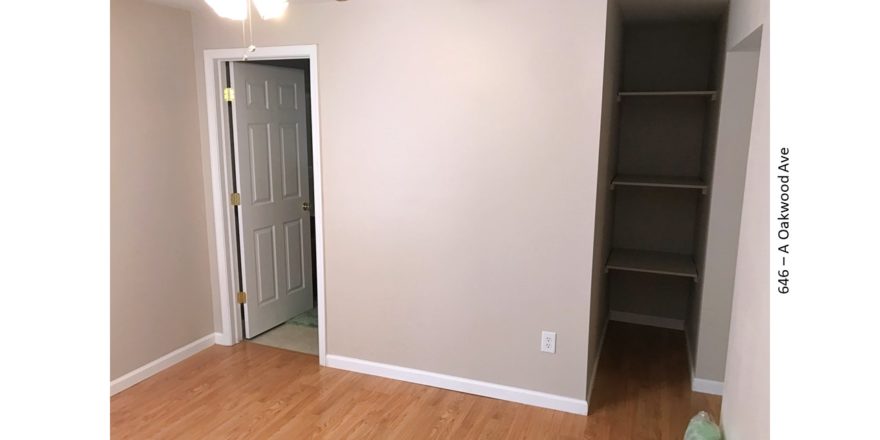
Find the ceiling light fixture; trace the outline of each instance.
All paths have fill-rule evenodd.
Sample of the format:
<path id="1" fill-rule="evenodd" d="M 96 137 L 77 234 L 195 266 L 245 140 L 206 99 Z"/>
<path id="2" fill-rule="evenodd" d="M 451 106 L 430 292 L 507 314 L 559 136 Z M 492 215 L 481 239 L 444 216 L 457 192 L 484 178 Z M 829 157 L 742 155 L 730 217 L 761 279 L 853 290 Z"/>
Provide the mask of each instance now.
<path id="1" fill-rule="evenodd" d="M 242 21 L 248 18 L 250 11 L 248 0 L 205 0 L 208 5 L 221 17 L 238 21 Z M 288 6 L 288 0 L 253 0 L 254 6 L 264 20 L 282 17 Z"/>
<path id="2" fill-rule="evenodd" d="M 262 18 L 265 20 L 282 17 L 288 6 L 288 0 L 205 0 L 206 3 L 221 17 L 242 22 L 242 43 L 247 47 L 242 59 L 246 62 L 249 53 L 253 53 L 256 49 L 253 36 L 253 27 L 252 6 L 256 8 Z M 250 29 L 250 45 L 247 44 L 246 33 L 246 29 Z"/>
<path id="3" fill-rule="evenodd" d="M 247 0 L 205 0 L 208 5 L 212 8 L 217 15 L 221 17 L 238 21 L 246 20 L 248 12 Z"/>

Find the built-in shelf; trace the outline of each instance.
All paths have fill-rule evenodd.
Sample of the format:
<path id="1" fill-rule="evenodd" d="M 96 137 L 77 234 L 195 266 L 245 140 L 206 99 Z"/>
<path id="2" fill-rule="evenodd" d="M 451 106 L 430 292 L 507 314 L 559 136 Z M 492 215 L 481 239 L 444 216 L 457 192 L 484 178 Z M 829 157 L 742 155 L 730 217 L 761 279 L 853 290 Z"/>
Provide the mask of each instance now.
<path id="1" fill-rule="evenodd" d="M 698 278 L 696 267 L 692 256 L 681 254 L 663 252 L 622 249 L 613 249 L 606 264 L 606 272 L 611 269 L 640 272 L 686 277 L 690 277 L 696 282 Z"/>
<path id="2" fill-rule="evenodd" d="M 645 97 L 656 96 L 704 96 L 709 97 L 713 100 L 715 100 L 717 95 L 717 91 L 710 90 L 706 91 L 642 91 L 618 92 L 618 102 L 622 97 L 631 96 L 641 96 Z"/>
<path id="3" fill-rule="evenodd" d="M 610 187 L 611 191 L 617 186 L 633 186 L 648 187 L 671 188 L 700 189 L 705 195 L 709 186 L 700 179 L 696 177 L 680 177 L 658 176 L 636 175 L 616 175 L 612 181 Z"/>

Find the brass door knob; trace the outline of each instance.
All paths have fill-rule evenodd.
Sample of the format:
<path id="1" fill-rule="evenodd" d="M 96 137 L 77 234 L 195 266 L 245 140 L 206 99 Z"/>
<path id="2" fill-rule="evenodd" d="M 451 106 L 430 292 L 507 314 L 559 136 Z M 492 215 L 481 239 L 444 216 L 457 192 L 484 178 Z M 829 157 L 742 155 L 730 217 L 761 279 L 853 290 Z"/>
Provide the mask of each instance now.
<path id="1" fill-rule="evenodd" d="M 309 202 L 303 202 L 302 206 L 302 210 L 306 211 L 310 211 L 310 207 L 311 209 Z"/>

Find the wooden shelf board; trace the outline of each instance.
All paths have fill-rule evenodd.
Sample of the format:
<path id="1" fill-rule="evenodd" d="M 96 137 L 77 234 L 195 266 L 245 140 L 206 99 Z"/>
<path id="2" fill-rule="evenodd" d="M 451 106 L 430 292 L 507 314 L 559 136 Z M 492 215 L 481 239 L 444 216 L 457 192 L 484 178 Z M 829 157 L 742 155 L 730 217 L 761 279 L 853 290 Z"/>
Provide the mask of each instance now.
<path id="1" fill-rule="evenodd" d="M 698 280 L 697 270 L 692 256 L 688 255 L 663 252 L 634 250 L 628 249 L 612 249 L 611 253 L 606 264 L 606 270 L 613 269 L 669 275 L 688 277 Z"/>
<path id="2" fill-rule="evenodd" d="M 714 100 L 717 94 L 717 91 L 711 90 L 705 91 L 642 91 L 618 92 L 618 98 L 628 96 L 706 96 L 710 97 Z"/>
<path id="3" fill-rule="evenodd" d="M 698 178 L 694 177 L 677 177 L 657 176 L 635 175 L 617 175 L 612 181 L 610 187 L 613 190 L 615 186 L 631 186 L 654 187 L 701 189 L 705 195 L 708 185 Z"/>

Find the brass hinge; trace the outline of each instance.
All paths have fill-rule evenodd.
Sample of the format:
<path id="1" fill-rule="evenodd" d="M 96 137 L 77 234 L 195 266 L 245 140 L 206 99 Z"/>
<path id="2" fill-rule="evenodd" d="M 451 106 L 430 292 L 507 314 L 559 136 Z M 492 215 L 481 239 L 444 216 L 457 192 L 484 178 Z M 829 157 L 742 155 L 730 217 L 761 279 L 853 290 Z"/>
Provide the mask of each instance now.
<path id="1" fill-rule="evenodd" d="M 237 295 L 236 299 L 238 304 L 245 304 L 247 300 L 247 293 L 242 291 L 237 293 Z"/>
<path id="2" fill-rule="evenodd" d="M 235 192 L 237 193 L 232 193 L 230 197 L 230 201 L 232 206 L 239 206 L 241 202 L 241 200 L 240 193 Z"/>
<path id="3" fill-rule="evenodd" d="M 228 87 L 223 89 L 223 97 L 224 101 L 229 102 L 233 102 L 235 97 L 234 89 Z"/>

